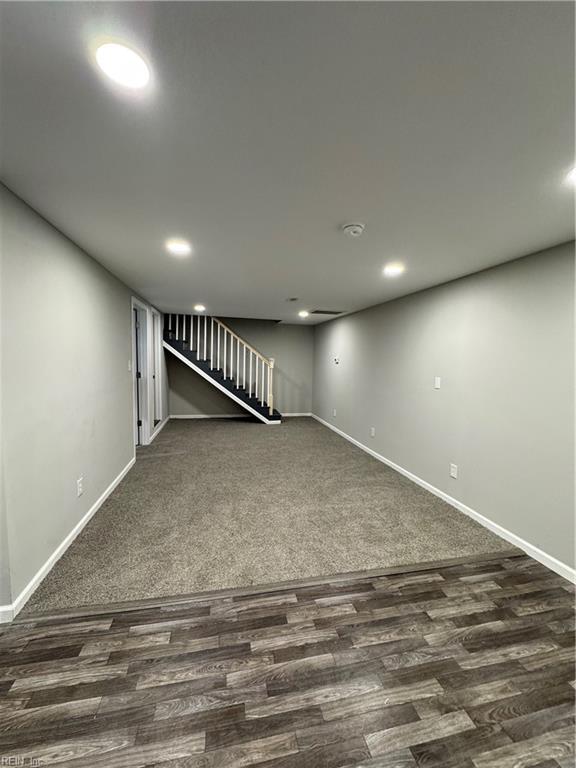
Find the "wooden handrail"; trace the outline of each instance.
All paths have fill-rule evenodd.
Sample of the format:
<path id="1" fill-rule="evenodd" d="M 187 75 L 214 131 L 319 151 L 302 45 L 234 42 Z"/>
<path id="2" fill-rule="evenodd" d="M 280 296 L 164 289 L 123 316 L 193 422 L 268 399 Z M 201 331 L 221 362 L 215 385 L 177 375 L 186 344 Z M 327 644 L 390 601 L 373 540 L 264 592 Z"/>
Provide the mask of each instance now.
<path id="1" fill-rule="evenodd" d="M 267 365 L 269 366 L 273 366 L 273 360 L 271 364 L 271 359 L 267 358 L 241 337 L 222 321 L 218 317 L 213 317 L 214 321 L 221 326 L 244 346 L 249 349 Z"/>

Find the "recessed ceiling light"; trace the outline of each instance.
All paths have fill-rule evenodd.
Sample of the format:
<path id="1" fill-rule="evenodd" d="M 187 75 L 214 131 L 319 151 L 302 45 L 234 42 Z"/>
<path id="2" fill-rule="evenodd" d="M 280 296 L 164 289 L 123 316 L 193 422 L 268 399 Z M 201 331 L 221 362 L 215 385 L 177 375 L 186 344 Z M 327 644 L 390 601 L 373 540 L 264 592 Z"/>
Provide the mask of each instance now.
<path id="1" fill-rule="evenodd" d="M 298 312 L 299 317 L 304 318 L 308 317 L 309 316 L 309 312 L 306 310 L 302 310 Z"/>
<path id="2" fill-rule="evenodd" d="M 144 88 L 148 84 L 150 77 L 150 71 L 144 59 L 135 51 L 124 45 L 109 42 L 99 46 L 96 51 L 96 61 L 101 70 L 111 79 L 121 86 L 132 89 Z"/>
<path id="3" fill-rule="evenodd" d="M 165 245 L 167 251 L 173 255 L 176 256 L 182 257 L 190 255 L 192 251 L 192 246 L 187 240 L 177 237 L 166 240 Z"/>
<path id="4" fill-rule="evenodd" d="M 565 183 L 570 184 L 568 185 L 576 186 L 576 167 L 575 167 L 566 175 L 565 179 Z"/>
<path id="5" fill-rule="evenodd" d="M 391 262 L 385 266 L 383 270 L 383 274 L 387 277 L 396 277 L 400 275 L 405 271 L 405 267 L 402 263 L 398 262 Z"/>
<path id="6" fill-rule="evenodd" d="M 201 304 L 197 304 L 192 308 L 197 312 L 204 312 L 206 309 L 205 305 Z"/>

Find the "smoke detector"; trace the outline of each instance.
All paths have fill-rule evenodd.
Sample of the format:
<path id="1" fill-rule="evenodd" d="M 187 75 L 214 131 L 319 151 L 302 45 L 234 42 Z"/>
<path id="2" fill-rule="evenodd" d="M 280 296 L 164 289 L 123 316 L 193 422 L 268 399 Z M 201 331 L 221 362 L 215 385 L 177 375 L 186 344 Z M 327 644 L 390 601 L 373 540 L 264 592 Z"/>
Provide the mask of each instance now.
<path id="1" fill-rule="evenodd" d="M 342 226 L 343 232 L 348 236 L 352 238 L 359 238 L 363 233 L 366 226 L 362 223 L 349 223 Z"/>

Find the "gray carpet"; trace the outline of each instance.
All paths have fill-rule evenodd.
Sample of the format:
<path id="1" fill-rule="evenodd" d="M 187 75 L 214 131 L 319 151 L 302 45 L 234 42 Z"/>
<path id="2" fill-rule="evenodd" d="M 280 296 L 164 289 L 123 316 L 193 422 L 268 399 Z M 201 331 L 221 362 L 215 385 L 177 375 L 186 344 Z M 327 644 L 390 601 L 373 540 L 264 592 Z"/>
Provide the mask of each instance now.
<path id="1" fill-rule="evenodd" d="M 293 418 L 271 427 L 242 420 L 170 421 L 151 446 L 139 449 L 135 466 L 64 555 L 32 597 L 25 610 L 31 611 L 154 597 L 369 569 L 511 549 L 510 545 L 431 494 L 374 459 L 310 418 Z"/>

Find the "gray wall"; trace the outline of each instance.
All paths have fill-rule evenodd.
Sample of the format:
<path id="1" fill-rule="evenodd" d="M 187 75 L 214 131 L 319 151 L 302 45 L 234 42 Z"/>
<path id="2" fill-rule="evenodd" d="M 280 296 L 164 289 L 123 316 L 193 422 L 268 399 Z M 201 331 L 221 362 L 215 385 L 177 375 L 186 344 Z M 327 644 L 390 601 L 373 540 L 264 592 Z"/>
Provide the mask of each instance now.
<path id="1" fill-rule="evenodd" d="M 131 375 L 127 369 L 131 351 L 131 314 L 129 289 L 4 188 L 0 186 L 2 285 L 1 345 L 3 381 L 1 407 L 2 414 L 4 476 L 12 587 L 11 596 L 16 597 L 134 455 Z M 83 474 L 85 494 L 77 499 L 76 480 Z"/>
<path id="2" fill-rule="evenodd" d="M 10 577 L 8 536 L 6 513 L 4 473 L 4 436 L 2 414 L 2 383 L 3 379 L 2 370 L 2 356 L 0 353 L 0 606 L 6 606 L 11 603 L 11 592 Z M 2 312 L 1 310 L 2 302 L 2 259 L 0 250 L 0 344 L 1 342 Z M 2 219 L 0 216 L 0 247 L 2 242 Z"/>
<path id="3" fill-rule="evenodd" d="M 188 367 L 169 352 L 165 351 L 169 388 L 169 415 L 174 416 L 209 415 L 211 416 L 224 415 L 247 414 L 244 410 L 233 401 Z"/>
<path id="4" fill-rule="evenodd" d="M 374 450 L 568 565 L 574 564 L 574 243 L 554 248 L 460 280 L 320 325 L 316 330 L 314 388 L 314 413 Z M 459 479 L 449 478 L 449 463 L 459 464 Z M 441 390 L 434 390 L 434 376 L 442 376 Z M 376 437 L 370 438 L 370 426 L 376 426 Z"/>
<path id="5" fill-rule="evenodd" d="M 275 406 L 282 413 L 310 413 L 312 409 L 312 399 L 314 356 L 314 329 L 305 325 L 286 325 L 264 320 L 225 319 L 225 323 L 264 355 L 275 358 L 274 380 Z M 170 415 L 231 415 L 246 412 L 167 352 L 167 358 L 170 399 Z"/>

